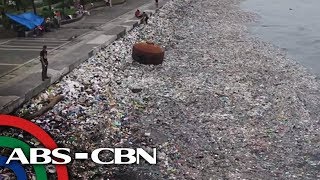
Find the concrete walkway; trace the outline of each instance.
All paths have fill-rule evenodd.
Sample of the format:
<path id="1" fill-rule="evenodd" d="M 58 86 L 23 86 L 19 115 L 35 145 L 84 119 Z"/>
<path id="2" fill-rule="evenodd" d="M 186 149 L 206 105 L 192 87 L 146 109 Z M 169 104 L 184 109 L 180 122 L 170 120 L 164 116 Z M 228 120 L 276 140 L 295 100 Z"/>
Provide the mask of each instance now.
<path id="1" fill-rule="evenodd" d="M 132 29 L 139 24 L 139 20 L 134 17 L 134 13 L 137 8 L 143 11 L 155 12 L 156 8 L 153 0 L 127 0 L 127 2 L 121 5 L 113 6 L 112 8 L 106 7 L 96 9 L 92 11 L 92 14 L 77 22 L 63 26 L 62 28 L 55 32 L 49 33 L 40 38 L 19 38 L 1 42 L 0 47 L 0 113 L 6 114 L 11 112 L 58 80 L 71 71 L 84 61 L 91 57 L 100 49 L 108 45 Z M 48 54 L 49 65 L 48 74 L 52 78 L 46 81 L 41 81 L 41 65 L 38 56 L 42 45 L 47 44 L 49 48 L 49 56 Z M 166 0 L 161 0 L 159 6 L 162 6 Z"/>
<path id="2" fill-rule="evenodd" d="M 152 0 L 127 0 L 126 3 L 112 7 L 112 8 L 107 7 L 103 7 L 91 10 L 91 16 L 85 16 L 80 21 L 69 24 L 63 25 L 60 29 L 53 32 L 45 33 L 43 36 L 34 38 L 17 38 L 5 40 L 0 40 L 0 77 L 20 67 L 29 61 L 30 59 L 37 58 L 39 54 L 39 51 L 44 44 L 46 44 L 49 51 L 55 49 L 59 48 L 67 43 L 71 41 L 77 41 L 72 37 L 78 37 L 86 33 L 88 33 L 94 30 L 98 30 L 99 26 L 101 26 L 110 21 L 146 3 L 152 2 Z"/>

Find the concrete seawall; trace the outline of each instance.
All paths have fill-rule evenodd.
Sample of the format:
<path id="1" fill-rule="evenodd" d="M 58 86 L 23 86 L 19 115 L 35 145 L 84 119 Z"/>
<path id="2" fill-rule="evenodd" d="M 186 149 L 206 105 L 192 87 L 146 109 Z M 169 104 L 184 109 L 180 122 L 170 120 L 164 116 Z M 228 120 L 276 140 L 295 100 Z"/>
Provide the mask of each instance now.
<path id="1" fill-rule="evenodd" d="M 134 13 L 135 9 L 132 10 L 97 28 L 98 29 L 78 37 L 76 42 L 71 42 L 60 49 L 55 50 L 48 55 L 49 60 L 50 62 L 48 72 L 50 79 L 41 82 L 41 66 L 38 58 L 32 60 L 27 64 L 12 72 L 11 74 L 24 74 L 17 77 L 0 87 L 0 114 L 9 114 L 26 102 L 54 83 L 60 80 L 64 76 L 80 65 L 80 64 L 96 54 L 100 49 L 106 47 L 114 41 L 124 36 L 124 35 L 135 27 L 139 25 L 139 20 L 134 17 Z M 152 13 L 156 10 L 153 2 L 139 7 L 139 9 Z M 6 81 L 6 78 L 9 78 L 10 74 L 5 76 L 1 77 L 0 81 Z M 120 0 L 115 3 L 120 3 L 125 0 Z"/>

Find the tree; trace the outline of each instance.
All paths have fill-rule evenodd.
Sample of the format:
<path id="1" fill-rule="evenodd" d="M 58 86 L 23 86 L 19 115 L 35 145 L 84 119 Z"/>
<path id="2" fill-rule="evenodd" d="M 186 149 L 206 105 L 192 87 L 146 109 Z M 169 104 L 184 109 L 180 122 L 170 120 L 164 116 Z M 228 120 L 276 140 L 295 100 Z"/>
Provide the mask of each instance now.
<path id="1" fill-rule="evenodd" d="M 7 9 L 7 0 L 3 0 L 2 3 L 2 5 L 0 5 L 0 10 L 2 16 L 6 11 Z"/>
<path id="2" fill-rule="evenodd" d="M 17 11 L 21 11 L 19 10 L 23 9 L 25 13 L 26 10 L 26 8 L 27 10 L 29 6 L 30 8 L 31 2 L 32 1 L 20 0 L 14 0 L 15 4 L 15 7 Z"/>
<path id="3" fill-rule="evenodd" d="M 17 12 L 18 11 L 20 11 L 20 6 L 22 6 L 22 4 L 20 0 L 15 0 L 15 4 Z"/>
<path id="4" fill-rule="evenodd" d="M 5 29 L 9 29 L 11 28 L 11 24 L 9 19 L 6 17 L 5 13 L 6 13 L 8 9 L 8 5 L 6 0 L 4 0 L 3 3 L 2 7 L 1 5 L 0 7 L 1 19 L 0 19 L 2 24 L 4 28 Z"/>
<path id="5" fill-rule="evenodd" d="M 34 0 L 30 0 L 32 1 L 32 5 L 34 13 L 35 14 L 37 14 L 36 9 L 35 3 Z"/>
<path id="6" fill-rule="evenodd" d="M 1 22 L 6 29 L 8 28 L 7 25 L 6 16 L 5 14 L 7 10 L 7 4 L 6 0 L 3 0 L 1 5 L 0 6 L 0 15 L 1 19 L 0 17 Z"/>
<path id="7" fill-rule="evenodd" d="M 50 12 L 52 9 L 52 0 L 47 0 L 47 1 L 49 8 Z"/>

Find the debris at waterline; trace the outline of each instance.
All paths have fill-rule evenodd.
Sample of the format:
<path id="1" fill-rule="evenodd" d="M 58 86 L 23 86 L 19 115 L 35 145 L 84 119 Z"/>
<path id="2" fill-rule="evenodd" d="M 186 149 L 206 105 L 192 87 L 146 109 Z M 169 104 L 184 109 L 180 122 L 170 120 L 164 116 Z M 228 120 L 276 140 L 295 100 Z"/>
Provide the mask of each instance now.
<path id="1" fill-rule="evenodd" d="M 156 179 L 216 179 L 220 178 L 239 179 L 300 178 L 319 179 L 317 158 L 319 154 L 319 111 L 320 104 L 319 82 L 299 65 L 289 60 L 279 51 L 270 45 L 248 37 L 245 24 L 252 17 L 238 9 L 238 1 L 232 0 L 202 1 L 182 0 L 169 2 L 155 16 L 151 17 L 148 25 L 139 27 L 89 60 L 58 83 L 25 105 L 20 111 L 35 112 L 41 108 L 41 102 L 49 96 L 61 93 L 66 97 L 46 114 L 33 120 L 51 133 L 57 141 L 67 147 L 81 151 L 85 150 L 89 152 L 96 148 L 111 146 L 121 147 L 126 146 L 149 148 L 157 146 L 159 162 L 157 166 L 104 167 L 88 162 L 75 162 L 68 167 L 73 179 L 92 179 L 106 177 L 124 177 L 120 174 L 134 174 L 133 178 Z M 132 62 L 130 50 L 133 44 L 142 40 L 149 40 L 162 45 L 166 51 L 166 60 L 160 66 L 147 66 Z M 137 93 L 132 92 L 133 86 L 143 90 Z"/>
<path id="2" fill-rule="evenodd" d="M 25 114 L 24 113 L 23 118 L 28 119 L 33 119 L 42 115 L 51 109 L 59 102 L 65 97 L 61 95 L 56 95 L 56 96 L 49 99 L 48 101 L 49 103 L 41 108 L 39 111 L 32 114 Z"/>

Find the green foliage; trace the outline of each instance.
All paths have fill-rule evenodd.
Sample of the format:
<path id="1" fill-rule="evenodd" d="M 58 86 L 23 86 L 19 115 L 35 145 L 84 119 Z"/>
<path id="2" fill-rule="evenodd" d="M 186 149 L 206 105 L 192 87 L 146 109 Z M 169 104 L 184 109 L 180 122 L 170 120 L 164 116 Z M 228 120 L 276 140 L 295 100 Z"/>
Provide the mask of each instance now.
<path id="1" fill-rule="evenodd" d="M 66 8 L 63 13 L 65 15 L 74 15 L 76 12 L 77 11 L 73 8 L 68 9 L 70 8 Z"/>
<path id="2" fill-rule="evenodd" d="M 6 17 L 2 17 L 1 20 L 2 24 L 5 29 L 11 29 L 11 23 L 9 19 L 5 16 Z"/>
<path id="3" fill-rule="evenodd" d="M 59 10 L 62 14 L 63 15 L 72 15 L 76 13 L 76 9 L 72 7 L 74 6 L 74 4 L 73 0 L 51 0 L 52 4 L 52 6 L 55 10 Z M 0 0 L 0 11 L 1 13 L 1 9 L 5 9 L 5 12 L 16 13 L 20 13 L 24 12 L 24 10 L 28 11 L 32 11 L 32 0 L 13 0 L 17 3 L 19 3 L 19 7 L 20 11 L 17 11 L 16 7 L 7 5 L 1 5 L 2 1 L 3 0 Z M 49 0 L 45 0 L 41 3 L 37 3 L 36 6 L 37 11 L 41 16 L 46 17 L 53 17 L 54 13 L 52 10 L 49 10 L 48 5 Z M 98 2 L 102 0 L 82 0 L 83 3 L 86 4 L 94 2 Z"/>
<path id="4" fill-rule="evenodd" d="M 60 7 L 58 6 L 62 7 L 63 6 L 63 2 L 59 2 L 61 3 L 57 3 L 52 6 L 55 7 Z"/>
<path id="5" fill-rule="evenodd" d="M 44 3 L 42 1 L 41 3 L 37 3 L 35 4 L 36 8 L 40 8 L 44 6 Z"/>
<path id="6" fill-rule="evenodd" d="M 16 4 L 15 8 L 18 10 L 19 8 L 19 10 L 26 9 L 32 5 L 32 2 L 31 1 L 23 0 L 14 0 L 15 4 Z"/>
<path id="7" fill-rule="evenodd" d="M 89 4 L 90 3 L 102 1 L 100 0 L 83 0 L 84 4 Z"/>
<path id="8" fill-rule="evenodd" d="M 63 1 L 61 0 L 52 0 L 52 4 L 62 3 L 61 2 Z"/>
<path id="9" fill-rule="evenodd" d="M 56 10 L 57 9 L 63 8 L 63 3 L 59 3 L 54 6 Z"/>
<path id="10" fill-rule="evenodd" d="M 45 7 L 41 9 L 43 10 L 38 14 L 41 16 L 45 18 L 52 17 L 54 16 L 54 12 L 47 7 Z"/>

